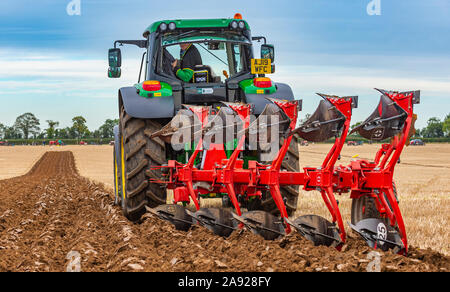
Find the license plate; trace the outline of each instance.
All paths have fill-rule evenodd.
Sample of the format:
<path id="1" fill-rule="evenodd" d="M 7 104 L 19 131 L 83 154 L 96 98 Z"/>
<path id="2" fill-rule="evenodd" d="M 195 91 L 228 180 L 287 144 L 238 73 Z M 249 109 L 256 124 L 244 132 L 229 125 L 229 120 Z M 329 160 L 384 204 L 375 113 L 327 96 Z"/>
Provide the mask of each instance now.
<path id="1" fill-rule="evenodd" d="M 271 60 L 269 59 L 252 59 L 251 62 L 251 73 L 256 75 L 257 74 L 271 74 L 272 72 Z"/>

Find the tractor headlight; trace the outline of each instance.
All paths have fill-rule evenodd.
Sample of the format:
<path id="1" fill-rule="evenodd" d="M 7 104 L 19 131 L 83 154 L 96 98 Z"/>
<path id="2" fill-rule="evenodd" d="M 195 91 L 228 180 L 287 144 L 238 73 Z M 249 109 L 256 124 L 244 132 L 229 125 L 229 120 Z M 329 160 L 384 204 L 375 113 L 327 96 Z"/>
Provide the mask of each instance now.
<path id="1" fill-rule="evenodd" d="M 160 24 L 160 30 L 162 31 L 166 31 L 168 27 L 168 25 L 167 24 L 163 22 L 163 23 Z"/>
<path id="2" fill-rule="evenodd" d="M 233 21 L 232 23 L 231 21 L 231 28 L 233 29 L 237 29 L 239 25 L 237 21 Z"/>
<path id="3" fill-rule="evenodd" d="M 174 22 L 170 22 L 172 23 L 169 23 L 169 29 L 172 31 L 176 29 L 176 24 Z"/>
<path id="4" fill-rule="evenodd" d="M 243 30 L 244 28 L 245 30 L 245 25 L 244 21 L 240 21 L 239 24 L 239 28 Z"/>

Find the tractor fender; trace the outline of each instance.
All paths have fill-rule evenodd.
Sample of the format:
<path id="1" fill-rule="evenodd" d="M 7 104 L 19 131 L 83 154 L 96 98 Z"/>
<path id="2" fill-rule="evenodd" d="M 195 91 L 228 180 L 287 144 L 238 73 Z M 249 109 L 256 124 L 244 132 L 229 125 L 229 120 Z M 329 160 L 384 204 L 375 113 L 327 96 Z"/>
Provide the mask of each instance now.
<path id="1" fill-rule="evenodd" d="M 172 96 L 155 97 L 151 98 L 145 98 L 139 95 L 135 87 L 126 87 L 119 89 L 119 106 L 124 105 L 126 113 L 131 116 L 135 118 L 144 119 L 150 119 L 173 118 L 174 114 L 174 97 Z"/>
<path id="2" fill-rule="evenodd" d="M 267 104 L 270 104 L 270 101 L 265 98 L 268 98 L 284 100 L 288 100 L 290 101 L 295 100 L 293 92 L 290 86 L 286 84 L 280 83 L 276 83 L 277 90 L 275 93 L 262 95 L 262 94 L 245 94 L 246 103 L 254 105 L 254 110 L 253 115 L 260 115 L 264 110 Z"/>

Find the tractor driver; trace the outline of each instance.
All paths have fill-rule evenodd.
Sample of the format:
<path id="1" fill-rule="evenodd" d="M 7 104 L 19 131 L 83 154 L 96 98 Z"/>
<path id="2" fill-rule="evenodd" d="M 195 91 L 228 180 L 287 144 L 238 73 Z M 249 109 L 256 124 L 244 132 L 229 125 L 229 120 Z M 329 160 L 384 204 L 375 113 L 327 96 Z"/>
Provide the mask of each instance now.
<path id="1" fill-rule="evenodd" d="M 191 43 L 184 44 L 180 44 L 180 60 L 175 60 L 172 64 L 173 71 L 176 76 L 181 80 L 185 82 L 192 82 L 194 74 L 195 66 L 202 65 L 202 59 L 200 54 L 197 48 Z"/>

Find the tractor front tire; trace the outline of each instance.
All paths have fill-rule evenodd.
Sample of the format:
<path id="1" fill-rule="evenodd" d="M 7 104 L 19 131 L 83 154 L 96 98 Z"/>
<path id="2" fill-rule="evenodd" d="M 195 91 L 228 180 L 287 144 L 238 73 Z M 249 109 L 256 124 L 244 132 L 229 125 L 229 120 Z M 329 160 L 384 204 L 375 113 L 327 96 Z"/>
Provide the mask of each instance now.
<path id="1" fill-rule="evenodd" d="M 121 173 L 122 209 L 125 216 L 131 221 L 136 222 L 140 220 L 142 216 L 146 211 L 145 207 L 148 206 L 153 208 L 166 203 L 167 190 L 159 185 L 150 183 L 150 179 L 162 179 L 162 169 L 151 169 L 155 166 L 157 167 L 167 164 L 166 151 L 166 146 L 164 142 L 158 138 L 150 138 L 151 135 L 162 128 L 162 124 L 158 120 L 142 119 L 134 118 L 127 114 L 122 106 L 120 118 L 121 142 Z"/>

